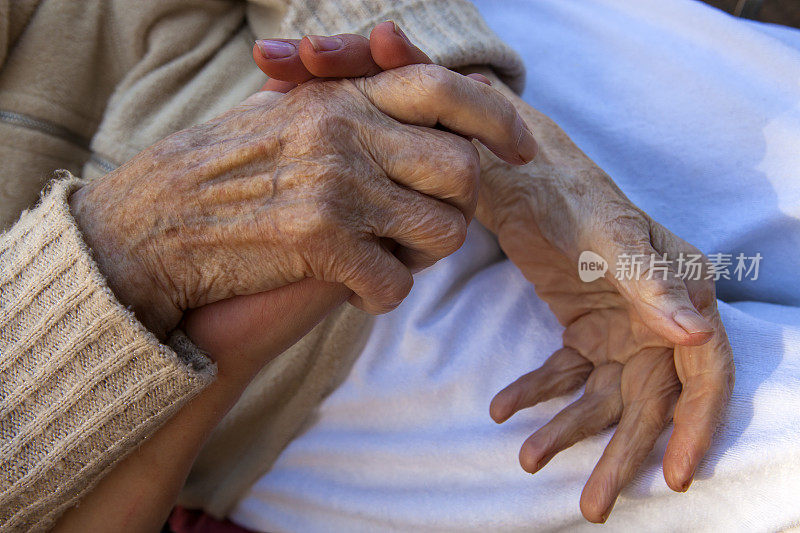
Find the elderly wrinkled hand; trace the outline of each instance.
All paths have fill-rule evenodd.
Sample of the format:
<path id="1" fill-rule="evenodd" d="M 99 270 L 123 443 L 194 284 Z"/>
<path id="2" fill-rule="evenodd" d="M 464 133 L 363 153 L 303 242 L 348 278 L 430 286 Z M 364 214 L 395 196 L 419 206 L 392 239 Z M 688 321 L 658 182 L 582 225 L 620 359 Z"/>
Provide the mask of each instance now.
<path id="1" fill-rule="evenodd" d="M 577 265 L 581 251 L 592 250 L 611 262 L 622 256 L 642 256 L 663 262 L 685 253 L 702 257 L 699 251 L 661 226 L 626 198 L 606 173 L 580 151 L 557 125 L 522 101 L 495 78 L 495 86 L 511 101 L 536 132 L 542 150 L 535 163 L 515 168 L 481 150 L 481 186 L 476 217 L 497 235 L 501 247 L 548 304 L 564 328 L 564 345 L 539 369 L 524 376 L 495 396 L 489 411 L 499 424 L 519 410 L 587 385 L 583 395 L 527 440 L 520 451 L 520 463 L 526 471 L 537 472 L 561 450 L 616 423 L 620 424 L 584 488 L 580 507 L 587 520 L 605 522 L 622 488 L 629 483 L 671 418 L 675 425 L 664 459 L 664 476 L 672 490 L 686 491 L 709 445 L 720 416 L 729 399 L 735 377 L 731 349 L 716 306 L 714 283 L 707 278 L 707 264 L 699 279 L 682 279 L 672 263 L 663 276 L 648 276 L 646 268 L 638 278 L 616 279 L 613 270 L 591 284 L 580 281 Z M 260 68 L 272 77 L 264 88 L 284 92 L 313 77 L 365 75 L 411 63 L 431 62 L 391 21 L 377 26 L 368 40 L 360 36 L 336 35 L 342 45 L 335 51 L 322 51 L 314 44 L 318 37 L 284 41 L 295 49 L 278 60 L 255 48 L 253 54 Z"/>
<path id="2" fill-rule="evenodd" d="M 413 273 L 460 248 L 477 201 L 479 158 L 475 146 L 463 137 L 475 137 L 508 162 L 519 165 L 532 159 L 537 149 L 533 136 L 508 100 L 485 85 L 437 66 L 413 65 L 365 79 L 311 82 L 288 94 L 263 92 L 254 95 L 236 108 L 208 122 L 171 135 L 96 182 L 87 185 L 73 195 L 70 205 L 108 283 L 123 303 L 132 306 L 148 328 L 161 335 L 175 327 L 185 310 L 239 295 L 259 293 L 308 278 L 344 284 L 355 293 L 355 302 L 371 313 L 385 312 L 397 306 L 411 288 Z M 399 245 L 391 251 L 387 241 Z M 450 131 L 433 128 L 440 124 Z"/>
<path id="3" fill-rule="evenodd" d="M 699 251 L 655 222 L 612 187 L 602 188 L 602 175 L 595 176 L 594 183 L 586 183 L 573 175 L 573 187 L 594 186 L 595 191 L 579 194 L 549 192 L 548 205 L 560 205 L 565 211 L 557 214 L 544 207 L 538 195 L 522 194 L 511 208 L 520 214 L 501 218 L 496 229 L 505 252 L 535 286 L 537 292 L 564 326 L 563 345 L 540 368 L 518 379 L 495 397 L 489 411 L 498 424 L 522 409 L 574 391 L 585 383 L 585 393 L 524 442 L 519 455 L 522 468 L 534 474 L 559 452 L 615 423 L 619 425 L 585 486 L 581 499 L 582 514 L 594 522 L 605 522 L 619 493 L 631 480 L 671 418 L 675 426 L 664 457 L 664 477 L 673 491 L 686 491 L 711 440 L 720 415 L 731 394 L 734 372 L 731 350 L 717 307 L 713 282 L 705 279 L 683 281 L 672 266 L 662 275 L 648 276 L 645 269 L 640 280 L 620 280 L 610 275 L 586 284 L 579 278 L 576 257 L 580 250 L 598 250 L 613 261 L 617 254 L 646 254 L 660 260 L 688 254 L 701 256 Z M 678 319 L 684 328 L 676 328 L 676 314 Z M 566 182 L 564 191 L 572 190 Z"/>

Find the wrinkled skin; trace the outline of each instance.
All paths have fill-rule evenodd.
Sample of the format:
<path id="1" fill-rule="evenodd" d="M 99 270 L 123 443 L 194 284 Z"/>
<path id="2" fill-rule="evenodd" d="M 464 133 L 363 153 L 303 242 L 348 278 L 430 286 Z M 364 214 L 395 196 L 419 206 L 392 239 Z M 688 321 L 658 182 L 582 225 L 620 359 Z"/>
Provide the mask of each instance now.
<path id="1" fill-rule="evenodd" d="M 578 278 L 577 261 L 582 250 L 593 250 L 613 265 L 621 254 L 653 254 L 656 259 L 700 252 L 662 227 L 629 201 L 603 170 L 582 153 L 557 125 L 517 97 L 490 72 L 482 71 L 485 78 L 510 100 L 536 133 L 541 150 L 533 164 L 513 168 L 481 149 L 481 184 L 476 217 L 497 236 L 502 249 L 533 285 L 564 327 L 564 347 L 551 356 L 542 367 L 520 378 L 495 396 L 489 411 L 496 422 L 503 422 L 519 410 L 585 386 L 584 394 L 528 439 L 520 450 L 520 463 L 529 473 L 538 471 L 561 450 L 618 422 L 614 435 L 585 486 L 581 499 L 581 511 L 590 522 L 605 522 L 622 488 L 630 481 L 671 418 L 675 424 L 664 459 L 664 477 L 674 491 L 687 491 L 731 394 L 734 380 L 733 355 L 717 310 L 713 280 L 681 280 L 672 267 L 664 280 L 660 275 L 648 278 L 646 269 L 638 279 L 616 279 L 612 268 L 605 278 L 586 284 Z M 256 64 L 271 77 L 265 86 L 266 90 L 287 91 L 312 78 L 368 75 L 407 64 L 431 62 L 392 22 L 377 25 L 368 40 L 355 35 L 337 35 L 344 45 L 338 51 L 320 52 L 313 46 L 315 37 L 285 41 L 296 46 L 296 54 L 275 61 L 254 49 Z"/>
<path id="2" fill-rule="evenodd" d="M 412 286 L 412 273 L 459 249 L 477 202 L 479 159 L 475 146 L 460 135 L 431 128 L 439 123 L 458 133 L 479 139 L 505 160 L 518 165 L 533 158 L 536 148 L 534 139 L 510 102 L 487 86 L 435 65 L 413 65 L 369 78 L 311 82 L 288 94 L 261 92 L 213 120 L 171 135 L 105 177 L 80 189 L 71 199 L 72 210 L 100 267 L 120 301 L 134 308 L 147 327 L 162 336 L 177 325 L 184 311 L 235 296 L 259 293 L 308 278 L 343 284 L 356 294 L 352 301 L 372 313 L 386 312 L 399 304 Z"/>
<path id="3" fill-rule="evenodd" d="M 619 493 L 635 473 L 674 414 L 675 428 L 664 459 L 665 478 L 673 490 L 686 491 L 733 386 L 732 353 L 717 310 L 713 282 L 708 280 L 682 282 L 672 271 L 666 281 L 656 274 L 648 283 L 624 284 L 610 276 L 587 284 L 578 279 L 576 254 L 585 249 L 598 250 L 605 257 L 613 257 L 615 253 L 656 253 L 660 257 L 700 253 L 695 248 L 673 235 L 635 207 L 601 174 L 591 174 L 592 192 L 571 195 L 569 187 L 527 195 L 519 192 L 493 222 L 502 247 L 565 327 L 563 335 L 564 347 L 553 354 L 541 368 L 522 377 L 495 396 L 489 412 L 497 422 L 503 422 L 519 410 L 573 391 L 586 382 L 585 394 L 535 433 L 521 446 L 520 463 L 525 470 L 534 474 L 561 450 L 618 422 L 619 426 L 583 490 L 580 509 L 590 521 L 605 522 Z M 650 309 L 640 310 L 640 304 L 678 296 L 687 290 L 694 305 L 714 325 L 710 340 L 705 342 L 703 331 L 690 336 L 681 345 L 667 339 L 676 336 L 665 317 Z M 513 171 L 498 162 L 485 172 L 503 175 Z M 583 226 L 575 222 L 590 219 L 599 223 Z"/>

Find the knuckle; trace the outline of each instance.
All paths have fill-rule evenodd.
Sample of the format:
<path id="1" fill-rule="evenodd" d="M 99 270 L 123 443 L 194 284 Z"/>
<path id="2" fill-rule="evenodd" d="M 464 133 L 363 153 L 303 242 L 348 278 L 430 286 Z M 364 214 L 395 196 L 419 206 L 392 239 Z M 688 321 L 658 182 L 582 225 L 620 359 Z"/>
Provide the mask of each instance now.
<path id="1" fill-rule="evenodd" d="M 409 293 L 413 285 L 413 279 L 410 274 L 398 272 L 393 275 L 386 276 L 376 289 L 375 298 L 379 313 L 389 312 L 399 306 Z"/>
<path id="2" fill-rule="evenodd" d="M 452 94 L 455 89 L 455 78 L 452 71 L 440 65 L 419 65 L 417 73 L 422 86 L 431 97 L 436 98 L 445 97 Z"/>
<path id="3" fill-rule="evenodd" d="M 413 284 L 413 279 L 409 271 L 399 262 L 387 259 L 385 250 L 376 243 L 367 245 L 366 254 L 363 244 L 351 247 L 351 253 L 339 258 L 339 268 L 341 272 L 338 281 L 343 282 L 356 292 L 360 291 L 363 298 L 368 304 L 368 309 L 370 313 L 380 314 L 388 312 L 395 308 L 403 301 L 410 291 Z"/>
<path id="4" fill-rule="evenodd" d="M 412 239 L 418 242 L 420 247 L 433 261 L 437 261 L 457 251 L 464 243 L 467 233 L 467 222 L 462 212 L 454 206 L 440 202 L 435 203 L 426 203 L 414 218 L 418 221 L 414 226 Z"/>
<path id="5" fill-rule="evenodd" d="M 281 231 L 299 247 L 309 247 L 315 240 L 328 239 L 334 234 L 339 225 L 335 207 L 326 203 L 308 202 L 303 202 L 293 207 L 291 221 L 281 227 Z"/>
<path id="6" fill-rule="evenodd" d="M 616 214 L 606 219 L 604 227 L 608 228 L 609 237 L 614 244 L 629 249 L 627 253 L 649 253 L 651 248 L 649 232 L 646 227 L 639 213 L 634 210 L 627 209 L 622 212 Z"/>
<path id="7" fill-rule="evenodd" d="M 480 173 L 480 157 L 477 148 L 469 141 L 463 138 L 457 137 L 456 146 L 448 152 L 454 171 L 458 173 L 474 177 Z"/>
<path id="8" fill-rule="evenodd" d="M 641 427 L 652 437 L 654 437 L 660 434 L 665 424 L 669 422 L 671 412 L 671 408 L 676 400 L 679 392 L 679 387 L 672 386 L 668 390 L 660 391 L 661 397 L 655 400 L 643 401 L 639 421 Z"/>
<path id="9" fill-rule="evenodd" d="M 656 306 L 667 304 L 682 306 L 687 303 L 686 297 L 687 295 L 686 288 L 683 282 L 675 276 L 670 277 L 666 279 L 661 278 L 662 273 L 652 273 L 650 268 L 643 268 L 640 278 L 643 282 L 639 284 L 637 288 L 639 292 L 639 298 L 644 302 Z"/>
<path id="10" fill-rule="evenodd" d="M 470 202 L 476 198 L 480 173 L 480 157 L 478 152 L 474 145 L 468 141 L 462 140 L 464 144 L 452 153 L 450 158 L 445 164 L 454 178 L 454 182 L 458 188 L 457 192 L 458 196 Z"/>
<path id="11" fill-rule="evenodd" d="M 696 286 L 692 286 L 691 293 L 691 298 L 693 302 L 701 312 L 713 310 L 716 306 L 716 291 L 714 281 L 704 279 L 696 284 Z"/>
<path id="12" fill-rule="evenodd" d="M 460 248 L 466 239 L 467 229 L 467 223 L 463 213 L 454 206 L 441 202 L 429 200 L 417 203 L 407 214 L 414 220 L 413 225 L 409 227 L 408 236 L 410 240 L 416 243 L 415 247 L 422 251 L 434 262 L 439 260 L 451 254 Z"/>
<path id="13" fill-rule="evenodd" d="M 346 203 L 347 197 L 344 193 L 346 189 L 347 178 L 335 170 L 341 165 L 336 156 L 330 156 L 325 159 L 325 164 L 328 168 L 321 169 L 309 179 L 307 176 L 300 176 L 304 181 L 303 185 L 308 189 L 306 193 L 308 200 L 317 206 L 319 211 L 332 216 L 341 210 L 340 204 Z"/>
<path id="14" fill-rule="evenodd" d="M 467 224 L 463 215 L 459 212 L 455 215 L 450 217 L 448 226 L 445 234 L 442 240 L 443 250 L 445 255 L 449 255 L 455 252 L 462 246 L 466 239 L 467 233 Z"/>
<path id="15" fill-rule="evenodd" d="M 295 137 L 299 140 L 303 142 L 326 140 L 326 144 L 330 144 L 329 139 L 335 138 L 340 139 L 349 132 L 353 131 L 355 125 L 352 119 L 336 106 L 315 110 L 316 106 L 312 106 L 296 117 L 296 124 Z"/>
<path id="16" fill-rule="evenodd" d="M 522 127 L 517 111 L 513 104 L 507 99 L 498 94 L 499 107 L 497 116 L 499 122 L 507 131 L 512 132 Z"/>
<path id="17" fill-rule="evenodd" d="M 281 130 L 284 138 L 289 141 L 297 140 L 299 144 L 307 144 L 311 141 L 323 139 L 330 143 L 329 139 L 340 139 L 349 133 L 357 131 L 358 118 L 354 112 L 359 107 L 351 105 L 351 100 L 347 95 L 346 91 L 337 91 L 338 83 L 334 82 L 321 83 L 312 81 L 302 85 L 291 92 L 292 98 L 285 106 L 288 123 L 286 127 Z"/>
<path id="18" fill-rule="evenodd" d="M 312 219 L 314 223 L 313 229 L 317 232 L 329 233 L 341 226 L 342 210 L 340 206 L 329 196 L 319 199 L 315 202 L 316 206 Z"/>
<path id="19" fill-rule="evenodd" d="M 328 97 L 336 90 L 336 84 L 322 83 L 316 79 L 300 85 L 291 91 L 288 95 L 289 101 L 298 104 L 302 107 L 310 103 L 315 103 Z"/>
<path id="20" fill-rule="evenodd" d="M 650 225 L 645 214 L 625 199 L 615 197 L 596 202 L 591 209 L 592 218 L 598 222 L 594 227 L 601 232 L 598 236 L 616 246 L 638 249 L 650 244 Z"/>

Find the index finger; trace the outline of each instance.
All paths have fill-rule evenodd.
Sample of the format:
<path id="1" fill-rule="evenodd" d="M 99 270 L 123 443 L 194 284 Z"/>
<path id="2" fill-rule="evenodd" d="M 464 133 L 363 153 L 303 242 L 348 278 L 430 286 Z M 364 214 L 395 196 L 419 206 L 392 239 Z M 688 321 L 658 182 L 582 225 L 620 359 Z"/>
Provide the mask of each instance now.
<path id="1" fill-rule="evenodd" d="M 411 65 L 380 73 L 370 78 L 353 80 L 378 109 L 400 122 L 429 127 L 441 125 L 462 136 L 476 138 L 500 158 L 512 164 L 524 164 L 529 162 L 537 155 L 538 147 L 533 135 L 510 101 L 490 86 L 437 65 Z"/>

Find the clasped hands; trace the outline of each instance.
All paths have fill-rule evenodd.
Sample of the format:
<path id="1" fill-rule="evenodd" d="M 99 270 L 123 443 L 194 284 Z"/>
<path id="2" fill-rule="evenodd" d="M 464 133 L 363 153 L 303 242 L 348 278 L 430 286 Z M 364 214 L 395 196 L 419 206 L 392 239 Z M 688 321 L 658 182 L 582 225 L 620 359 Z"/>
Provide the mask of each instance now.
<path id="1" fill-rule="evenodd" d="M 610 276 L 588 284 L 578 280 L 576 263 L 581 250 L 592 250 L 609 260 L 625 253 L 673 257 L 698 251 L 660 226 L 628 200 L 605 173 L 586 157 L 555 124 L 520 100 L 489 72 L 464 76 L 436 66 L 391 21 L 376 26 L 369 39 L 353 35 L 259 42 L 253 52 L 257 64 L 270 78 L 262 91 L 222 116 L 168 137 L 100 180 L 76 192 L 71 201 L 73 212 L 111 288 L 155 333 L 163 335 L 178 324 L 216 359 L 222 377 L 247 382 L 268 360 L 260 351 L 260 338 L 281 327 L 287 347 L 345 299 L 374 314 L 394 308 L 412 288 L 412 274 L 459 248 L 473 214 L 498 237 L 501 246 L 565 327 L 563 346 L 540 367 L 497 394 L 489 411 L 498 424 L 522 409 L 586 385 L 584 394 L 523 443 L 519 458 L 523 469 L 534 473 L 565 448 L 618 422 L 617 429 L 584 488 L 580 507 L 586 519 L 602 523 L 671 418 L 675 425 L 664 459 L 664 475 L 670 488 L 685 492 L 710 441 L 733 384 L 733 356 L 717 311 L 713 282 L 681 280 L 674 271 L 665 279 L 618 280 Z M 538 147 L 526 123 L 537 133 L 539 156 L 530 165 Z"/>
<path id="2" fill-rule="evenodd" d="M 531 474 L 544 467 L 559 451 L 618 422 L 615 433 L 587 482 L 580 503 L 584 516 L 592 522 L 605 522 L 622 488 L 629 483 L 670 420 L 675 424 L 663 461 L 665 478 L 671 489 L 685 493 L 710 442 L 735 381 L 731 349 L 717 309 L 713 282 L 706 279 L 682 280 L 672 267 L 666 277 L 642 275 L 637 279 L 619 280 L 611 275 L 589 284 L 578 279 L 577 259 L 582 250 L 592 250 L 609 260 L 628 254 L 664 259 L 700 251 L 674 235 L 632 204 L 601 169 L 580 151 L 557 125 L 522 101 L 490 73 L 469 75 L 485 82 L 492 77 L 495 87 L 506 96 L 535 131 L 541 152 L 534 162 L 520 168 L 507 164 L 481 148 L 481 183 L 476 217 L 498 237 L 501 246 L 564 326 L 564 347 L 554 353 L 543 366 L 522 377 L 497 394 L 490 406 L 491 417 L 500 424 L 518 411 L 585 386 L 584 394 L 526 440 L 520 451 L 520 465 Z M 263 89 L 284 92 L 312 79 L 366 76 L 410 64 L 432 62 L 393 22 L 385 22 L 375 28 L 368 39 L 352 35 L 259 42 L 254 49 L 255 62 L 270 78 Z"/>

